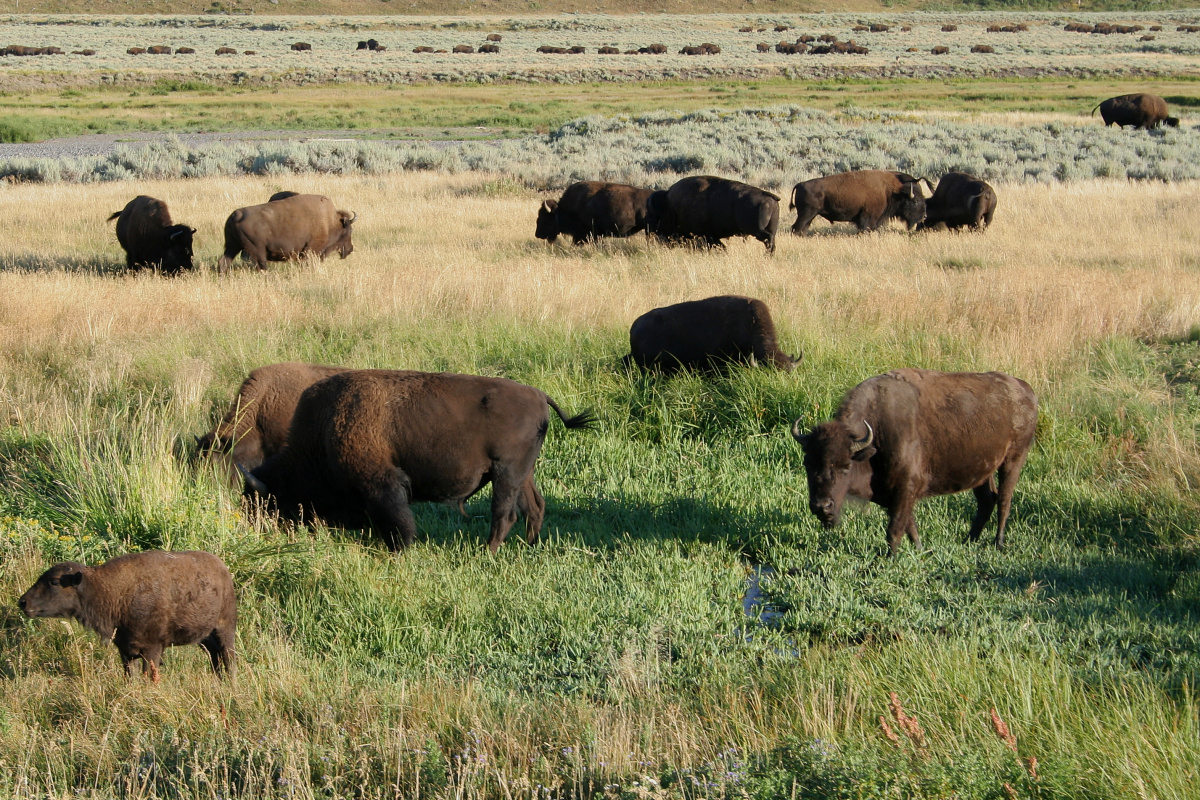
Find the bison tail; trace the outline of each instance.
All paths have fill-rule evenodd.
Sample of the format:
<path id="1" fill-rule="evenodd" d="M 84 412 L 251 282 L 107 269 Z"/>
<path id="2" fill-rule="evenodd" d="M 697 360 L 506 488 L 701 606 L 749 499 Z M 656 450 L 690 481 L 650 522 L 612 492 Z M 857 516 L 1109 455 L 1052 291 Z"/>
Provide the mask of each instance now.
<path id="1" fill-rule="evenodd" d="M 796 184 L 791 191 L 788 209 L 793 211 L 796 207 L 796 200 L 799 187 L 799 184 Z"/>
<path id="2" fill-rule="evenodd" d="M 1090 115 L 1094 117 L 1096 111 L 1102 104 L 1102 103 L 1101 104 L 1097 104 L 1091 111 Z"/>
<path id="3" fill-rule="evenodd" d="M 568 417 L 553 400 L 547 397 L 548 404 L 557 414 L 567 429 L 594 429 L 597 423 L 597 418 L 590 410 L 586 410 L 572 417 Z"/>

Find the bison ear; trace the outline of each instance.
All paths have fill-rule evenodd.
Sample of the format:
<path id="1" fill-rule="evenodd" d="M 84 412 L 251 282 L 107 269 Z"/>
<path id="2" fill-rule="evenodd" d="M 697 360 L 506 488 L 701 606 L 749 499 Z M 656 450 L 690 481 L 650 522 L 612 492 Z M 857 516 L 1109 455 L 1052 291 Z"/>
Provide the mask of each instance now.
<path id="1" fill-rule="evenodd" d="M 357 212 L 351 212 L 351 215 L 348 219 L 343 211 L 342 218 L 342 223 L 343 227 L 348 228 L 354 223 L 357 218 Z"/>
<path id="2" fill-rule="evenodd" d="M 60 583 L 63 587 L 79 585 L 82 581 L 83 575 L 81 571 L 64 574 L 60 577 Z"/>
<path id="3" fill-rule="evenodd" d="M 235 466 L 243 478 L 246 493 L 265 497 L 271 494 L 264 483 L 253 475 L 239 463 Z"/>
<path id="4" fill-rule="evenodd" d="M 851 459 L 860 462 L 869 460 L 877 452 L 877 448 L 873 445 L 864 448 L 852 454 Z"/>

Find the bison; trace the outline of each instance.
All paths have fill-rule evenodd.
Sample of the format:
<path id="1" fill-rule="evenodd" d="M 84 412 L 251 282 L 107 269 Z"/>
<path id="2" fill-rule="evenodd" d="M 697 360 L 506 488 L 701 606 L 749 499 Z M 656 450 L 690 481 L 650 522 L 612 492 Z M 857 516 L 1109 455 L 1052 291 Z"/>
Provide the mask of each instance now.
<path id="1" fill-rule="evenodd" d="M 637 49 L 640 54 L 657 54 L 659 55 L 667 53 L 667 48 L 665 44 L 657 43 L 656 43 L 643 47 Z"/>
<path id="2" fill-rule="evenodd" d="M 301 395 L 290 428 L 286 447 L 252 471 L 244 471 L 246 499 L 262 501 L 288 519 L 317 517 L 345 527 L 373 527 L 391 550 L 411 545 L 416 529 L 410 506 L 412 502 L 441 502 L 459 506 L 486 485 L 492 483 L 492 517 L 489 550 L 496 553 L 520 513 L 526 517 L 526 540 L 531 544 L 537 540 L 544 517 L 545 503 L 533 480 L 534 466 L 549 426 L 548 408 L 553 409 L 569 430 L 593 426 L 590 412 L 568 418 L 551 398 L 537 389 L 502 378 L 408 371 L 358 370 L 340 373 L 314 384 Z"/>
<path id="3" fill-rule="evenodd" d="M 351 212 L 336 210 L 329 199 L 321 195 L 302 194 L 272 200 L 265 204 L 236 209 L 225 222 L 225 250 L 218 264 L 218 272 L 223 273 L 239 253 L 243 252 L 262 270 L 266 269 L 268 261 L 281 261 L 299 258 L 307 254 L 316 254 L 323 260 L 328 254 L 336 251 L 343 259 L 353 252 L 352 226 L 358 215 Z"/>
<path id="4" fill-rule="evenodd" d="M 411 51 L 414 53 L 435 53 L 435 48 L 428 46 L 417 46 Z"/>
<path id="5" fill-rule="evenodd" d="M 471 54 L 475 52 L 475 48 L 471 45 L 459 44 L 460 45 L 453 45 L 452 52 L 458 54 Z"/>
<path id="6" fill-rule="evenodd" d="M 597 49 L 597 53 L 604 55 L 611 55 L 620 54 L 621 52 L 618 47 L 610 46 L 603 46 Z"/>
<path id="7" fill-rule="evenodd" d="M 226 415 L 213 430 L 197 439 L 197 455 L 227 454 L 232 463 L 252 470 L 284 447 L 294 411 L 302 393 L 317 381 L 345 371 L 347 368 L 294 362 L 287 362 L 264 366 L 253 370 L 243 382 Z"/>
<path id="8" fill-rule="evenodd" d="M 175 55 L 184 54 L 193 54 L 196 52 L 194 48 L 183 46 L 185 47 L 180 47 L 175 50 Z"/>
<path id="9" fill-rule="evenodd" d="M 124 555 L 94 567 L 74 562 L 63 562 L 50 567 L 18 601 L 19 608 L 29 617 L 72 618 L 117 646 L 127 677 L 132 674 L 132 662 L 140 657 L 151 680 L 157 684 L 163 649 L 167 647 L 199 643 L 209 654 L 215 674 L 233 676 L 235 657 L 236 597 L 229 570 L 218 557 L 203 551 L 148 551 Z"/>
<path id="10" fill-rule="evenodd" d="M 500 52 L 500 47 L 495 44 L 486 43 L 479 46 L 478 51 L 480 53 L 488 53 L 495 54 Z"/>
<path id="11" fill-rule="evenodd" d="M 615 183 L 589 181 L 571 184 L 558 201 L 546 200 L 539 209 L 535 237 L 553 243 L 559 235 L 569 235 L 577 246 L 598 236 L 626 237 L 645 229 L 651 190 Z"/>
<path id="12" fill-rule="evenodd" d="M 972 46 L 970 52 L 976 54 L 991 54 L 995 52 L 993 47 L 988 45 L 980 45 L 979 44 Z"/>
<path id="13" fill-rule="evenodd" d="M 830 222 L 853 221 L 860 231 L 873 231 L 893 217 L 898 217 L 904 220 L 910 230 L 925 217 L 925 201 L 917 179 L 904 173 L 880 170 L 860 170 L 813 179 L 796 184 L 792 192 L 789 209 L 797 209 L 797 218 L 792 227 L 793 234 L 801 235 L 807 233 L 813 220 L 819 215 Z"/>
<path id="14" fill-rule="evenodd" d="M 484 38 L 490 42 L 502 42 L 502 35 L 497 33 L 490 33 Z"/>
<path id="15" fill-rule="evenodd" d="M 764 243 L 768 253 L 774 253 L 778 219 L 778 196 L 759 188 L 740 182 L 712 176 L 693 176 L 678 181 L 667 190 L 653 193 L 650 198 L 646 229 L 663 240 L 672 241 L 701 239 L 709 246 L 724 246 L 721 240 L 733 236 L 751 236 Z"/>
<path id="16" fill-rule="evenodd" d="M 123 209 L 109 216 L 108 221 L 116 220 L 116 235 L 119 243 L 126 253 L 126 266 L 131 269 L 142 266 L 160 269 L 165 273 L 172 274 L 193 268 L 193 239 L 196 229 L 188 226 L 173 224 L 166 202 L 141 194 L 130 201 Z"/>
<path id="17" fill-rule="evenodd" d="M 931 49 L 931 54 L 936 55 L 943 55 L 949 53 L 949 48 L 946 46 L 936 46 Z"/>
<path id="18" fill-rule="evenodd" d="M 790 371 L 801 360 L 787 355 L 778 346 L 775 328 L 768 308 L 761 300 L 740 296 L 717 296 L 655 309 L 638 317 L 630 328 L 630 354 L 624 358 L 624 365 L 636 364 L 643 369 L 656 369 L 669 374 L 681 368 L 704 370 L 718 369 L 734 362 L 767 365 Z"/>
<path id="19" fill-rule="evenodd" d="M 305 42 L 295 42 L 289 47 L 293 51 L 299 52 L 306 51 L 312 51 L 312 44 Z"/>
<path id="20" fill-rule="evenodd" d="M 146 54 L 147 50 L 141 47 L 129 47 L 126 52 L 130 55 L 137 55 Z"/>
<path id="21" fill-rule="evenodd" d="M 941 27 L 941 32 L 954 32 L 958 30 L 957 25 L 953 24 L 946 24 Z"/>
<path id="22" fill-rule="evenodd" d="M 237 55 L 237 49 L 230 47 L 224 46 L 216 49 L 215 52 L 216 55 Z"/>
<path id="23" fill-rule="evenodd" d="M 894 557 L 905 535 L 918 548 L 920 541 L 913 512 L 917 500 L 972 489 L 979 504 L 967 538 L 976 542 L 998 502 L 999 511 L 996 547 L 1002 547 L 1014 489 L 1029 452 L 1037 423 L 1037 398 L 1026 382 L 1002 373 L 949 373 L 917 369 L 900 369 L 863 381 L 846 395 L 833 419 L 802 435 L 799 418 L 791 430 L 802 449 L 809 490 L 809 507 L 827 529 L 837 525 L 846 495 L 877 503 L 888 512 L 887 542 Z"/>
<path id="24" fill-rule="evenodd" d="M 950 172 L 942 177 L 932 195 L 926 202 L 926 215 L 917 230 L 929 229 L 944 223 L 951 230 L 969 226 L 979 230 L 990 225 L 997 203 L 996 193 L 989 184 L 969 174 L 960 172 Z"/>
<path id="25" fill-rule="evenodd" d="M 1115 124 L 1123 128 L 1127 126 L 1143 129 L 1156 128 L 1163 124 L 1173 127 L 1178 127 L 1179 119 L 1169 116 L 1167 104 L 1163 98 L 1150 94 L 1138 93 L 1114 97 L 1102 102 L 1092 109 L 1092 117 L 1098 108 L 1106 127 Z"/>
<path id="26" fill-rule="evenodd" d="M 158 45 L 160 46 L 151 46 L 147 49 L 147 53 L 150 54 L 169 55 L 173 52 L 170 46 Z"/>

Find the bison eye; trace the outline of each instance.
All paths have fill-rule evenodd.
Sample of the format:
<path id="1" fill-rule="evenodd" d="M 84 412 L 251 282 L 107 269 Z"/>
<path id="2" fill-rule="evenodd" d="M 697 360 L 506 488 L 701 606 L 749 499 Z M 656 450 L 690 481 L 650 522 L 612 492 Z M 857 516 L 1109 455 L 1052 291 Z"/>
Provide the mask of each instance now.
<path id="1" fill-rule="evenodd" d="M 58 578 L 54 578 L 49 581 L 50 585 L 54 586 L 58 586 L 60 585 L 60 581 Z"/>

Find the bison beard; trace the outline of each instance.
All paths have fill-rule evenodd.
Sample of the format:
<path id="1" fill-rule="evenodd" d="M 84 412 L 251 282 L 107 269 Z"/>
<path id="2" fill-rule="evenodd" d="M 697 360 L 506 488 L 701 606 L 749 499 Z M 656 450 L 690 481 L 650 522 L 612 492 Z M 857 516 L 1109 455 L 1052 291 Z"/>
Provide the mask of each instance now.
<path id="1" fill-rule="evenodd" d="M 284 449 L 252 471 L 244 471 L 246 499 L 260 500 L 286 518 L 297 520 L 317 517 L 345 527 L 373 527 L 391 550 L 410 545 L 416 535 L 411 502 L 440 502 L 459 506 L 487 484 L 492 484 L 492 520 L 489 548 L 493 553 L 501 546 L 519 513 L 526 517 L 526 539 L 536 543 L 544 517 L 545 503 L 533 480 L 534 467 L 549 425 L 548 408 L 553 409 L 569 430 L 591 428 L 595 420 L 589 412 L 568 418 L 545 392 L 502 378 L 406 371 L 362 370 L 341 373 L 312 385 L 299 400 Z"/>

